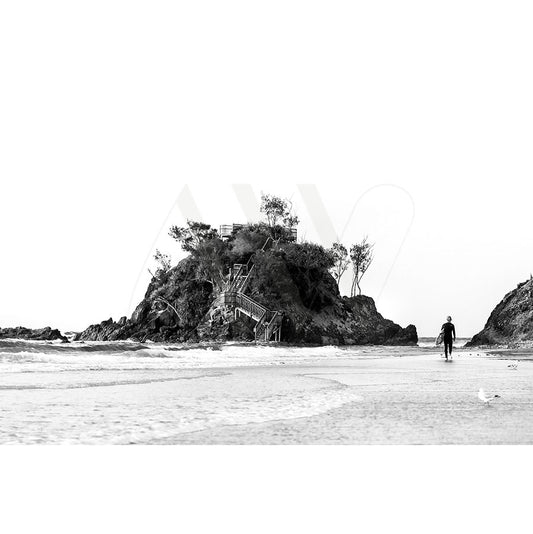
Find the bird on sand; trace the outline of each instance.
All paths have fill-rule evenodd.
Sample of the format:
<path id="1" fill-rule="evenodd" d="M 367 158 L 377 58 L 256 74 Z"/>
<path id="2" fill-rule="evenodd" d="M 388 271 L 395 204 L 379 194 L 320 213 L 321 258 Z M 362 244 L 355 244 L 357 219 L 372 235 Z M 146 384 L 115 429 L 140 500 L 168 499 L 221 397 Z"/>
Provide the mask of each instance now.
<path id="1" fill-rule="evenodd" d="M 509 364 L 507 367 L 512 370 L 517 370 L 518 366 L 518 360 L 513 361 L 515 362 Z"/>
<path id="2" fill-rule="evenodd" d="M 491 401 L 497 398 L 502 398 L 498 395 L 493 395 L 487 396 L 483 388 L 480 388 L 478 394 L 478 399 L 481 401 L 485 403 L 485 405 L 489 405 Z"/>

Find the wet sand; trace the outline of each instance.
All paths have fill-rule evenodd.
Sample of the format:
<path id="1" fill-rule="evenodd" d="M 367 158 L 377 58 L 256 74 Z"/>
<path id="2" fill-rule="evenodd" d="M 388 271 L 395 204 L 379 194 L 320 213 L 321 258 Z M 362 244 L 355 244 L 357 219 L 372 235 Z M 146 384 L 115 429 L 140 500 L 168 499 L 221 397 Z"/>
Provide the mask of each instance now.
<path id="1" fill-rule="evenodd" d="M 478 353 L 464 350 L 456 352 L 454 361 L 447 363 L 433 348 L 363 347 L 247 347 L 223 346 L 219 351 L 195 350 L 180 351 L 157 346 L 134 351 L 127 347 L 104 348 L 87 353 L 87 348 L 33 346 L 4 348 L 0 370 L 0 443 L 149 444 L 533 444 L 533 354 L 525 352 Z M 476 398 L 479 387 L 502 397 L 487 407 Z M 517 370 L 508 369 L 509 359 L 521 359 Z"/>
<path id="2" fill-rule="evenodd" d="M 498 355 L 479 355 L 470 352 L 458 353 L 452 362 L 446 362 L 436 354 L 377 359 L 325 366 L 294 367 L 276 370 L 276 374 L 301 376 L 303 381 L 317 379 L 347 387 L 357 398 L 343 405 L 313 416 L 255 424 L 218 426 L 205 431 L 183 434 L 159 443 L 272 444 L 476 444 L 533 444 L 533 364 L 530 354 L 523 354 L 517 370 L 509 370 L 507 357 L 514 358 L 515 354 L 503 351 Z M 487 407 L 477 399 L 479 387 L 502 396 Z M 257 373 L 269 374 L 266 370 L 257 369 Z"/>

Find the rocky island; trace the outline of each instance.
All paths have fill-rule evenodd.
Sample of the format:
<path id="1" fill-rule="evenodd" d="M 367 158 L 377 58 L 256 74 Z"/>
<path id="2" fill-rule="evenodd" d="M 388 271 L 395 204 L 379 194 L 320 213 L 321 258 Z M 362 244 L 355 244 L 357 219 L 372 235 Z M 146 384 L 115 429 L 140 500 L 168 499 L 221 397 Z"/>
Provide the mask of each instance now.
<path id="1" fill-rule="evenodd" d="M 502 346 L 521 345 L 533 345 L 533 277 L 527 281 L 519 284 L 516 289 L 508 293 L 496 307 L 490 316 L 483 330 L 473 337 L 467 346 L 485 346 L 498 345 Z"/>
<path id="2" fill-rule="evenodd" d="M 123 317 L 116 323 L 112 318 L 90 326 L 81 333 L 70 333 L 68 337 L 49 327 L 37 331 L 21 327 L 0 329 L 0 338 L 53 341 L 119 341 L 183 343 L 242 341 L 270 342 L 274 341 L 292 344 L 335 345 L 417 345 L 418 339 L 416 327 L 411 325 L 404 328 L 379 314 L 373 299 L 361 293 L 360 282 L 373 259 L 372 246 L 365 239 L 351 248 L 349 253 L 343 245 L 336 242 L 330 250 L 310 242 L 297 242 L 297 217 L 292 214 L 290 202 L 274 196 L 264 195 L 261 209 L 266 217 L 265 221 L 252 224 L 237 224 L 222 226 L 217 230 L 205 223 L 188 221 L 185 227 L 171 227 L 170 234 L 189 255 L 173 266 L 169 256 L 156 252 L 157 265 L 145 295 L 130 318 Z M 351 297 L 341 296 L 339 288 L 341 278 L 351 264 L 353 271 Z"/>
<path id="3" fill-rule="evenodd" d="M 130 318 L 123 317 L 117 323 L 110 319 L 91 326 L 77 336 L 75 340 L 94 341 L 133 340 L 142 342 L 265 341 L 279 341 L 295 344 L 339 344 L 416 345 L 419 339 L 414 325 L 403 328 L 379 314 L 372 298 L 362 295 L 342 297 L 332 271 L 335 262 L 331 252 L 316 244 L 295 242 L 294 228 L 276 224 L 231 225 L 214 231 L 209 225 L 189 221 L 186 228 L 174 228 L 170 230 L 189 255 L 173 267 L 163 255 L 159 255 L 160 265 L 154 275 L 143 299 Z"/>

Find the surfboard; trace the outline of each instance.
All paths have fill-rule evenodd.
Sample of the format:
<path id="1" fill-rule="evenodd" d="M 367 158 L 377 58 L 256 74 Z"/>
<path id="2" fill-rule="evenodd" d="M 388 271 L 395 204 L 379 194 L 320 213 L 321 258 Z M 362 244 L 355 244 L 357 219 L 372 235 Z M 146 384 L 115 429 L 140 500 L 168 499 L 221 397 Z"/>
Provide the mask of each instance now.
<path id="1" fill-rule="evenodd" d="M 440 333 L 436 339 L 435 343 L 436 345 L 437 346 L 442 344 L 443 342 L 443 333 Z"/>

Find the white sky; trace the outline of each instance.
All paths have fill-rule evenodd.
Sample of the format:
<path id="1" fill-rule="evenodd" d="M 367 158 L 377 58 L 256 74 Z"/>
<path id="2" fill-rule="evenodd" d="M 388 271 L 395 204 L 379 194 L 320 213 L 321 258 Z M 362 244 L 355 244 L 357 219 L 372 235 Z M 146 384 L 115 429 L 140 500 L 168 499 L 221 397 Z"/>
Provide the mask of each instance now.
<path id="1" fill-rule="evenodd" d="M 378 299 L 380 312 L 403 325 L 415 323 L 421 335 L 435 335 L 447 314 L 453 315 L 459 336 L 469 336 L 481 329 L 494 305 L 533 270 L 531 194 L 533 124 L 532 13 L 529 2 L 266 2 L 106 2 L 3 2 L 0 6 L 0 244 L 0 326 L 54 327 L 79 330 L 94 322 L 130 314 L 149 282 L 146 261 L 156 246 L 179 257 L 177 247 L 166 236 L 167 227 L 184 219 L 174 204 L 186 184 L 206 220 L 215 225 L 246 220 L 230 184 L 250 184 L 258 196 L 261 190 L 292 197 L 302 219 L 300 234 L 311 240 L 319 239 L 297 184 L 315 184 L 337 232 L 341 232 L 356 202 L 366 190 L 380 184 L 398 185 L 374 189 L 362 198 L 344 236 L 347 244 L 367 234 L 376 244 L 376 260 L 363 285 L 364 292 Z M 409 233 L 413 198 L 415 217 Z"/>

